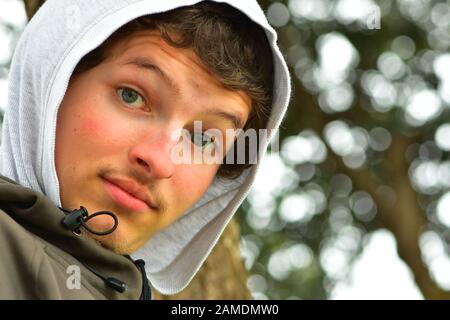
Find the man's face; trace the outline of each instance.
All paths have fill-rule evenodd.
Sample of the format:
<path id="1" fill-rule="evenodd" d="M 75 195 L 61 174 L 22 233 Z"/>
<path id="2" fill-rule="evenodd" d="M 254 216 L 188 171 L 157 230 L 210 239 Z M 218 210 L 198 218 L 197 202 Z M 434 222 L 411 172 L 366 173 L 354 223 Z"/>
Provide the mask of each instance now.
<path id="1" fill-rule="evenodd" d="M 72 210 L 84 205 L 91 214 L 105 209 L 114 212 L 119 218 L 118 229 L 108 236 L 92 236 L 102 245 L 121 254 L 129 254 L 140 248 L 153 235 L 175 221 L 204 194 L 219 168 L 219 164 L 195 163 L 175 164 L 171 152 L 178 142 L 177 133 L 184 129 L 192 132 L 195 121 L 202 121 L 203 130 L 215 128 L 223 132 L 234 127 L 231 115 L 243 123 L 247 121 L 251 106 L 250 98 L 244 92 L 225 89 L 206 69 L 192 50 L 171 47 L 154 31 L 140 31 L 114 45 L 107 58 L 99 65 L 72 78 L 58 114 L 55 162 L 60 185 L 60 194 L 63 207 Z M 112 225 L 112 218 L 105 216 L 99 216 L 89 221 L 90 228 L 101 230 L 109 229 Z M 204 143 L 197 144 L 193 141 L 190 148 L 203 152 L 205 148 L 211 148 L 212 144 Z M 225 148 L 229 148 L 233 142 L 225 141 Z M 124 188 L 136 196 L 131 196 Z"/>

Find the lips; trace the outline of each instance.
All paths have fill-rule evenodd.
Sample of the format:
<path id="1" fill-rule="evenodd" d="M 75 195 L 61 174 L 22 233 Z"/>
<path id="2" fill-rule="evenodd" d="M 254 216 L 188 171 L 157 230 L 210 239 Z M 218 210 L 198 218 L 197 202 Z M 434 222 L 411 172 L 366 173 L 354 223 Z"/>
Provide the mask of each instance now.
<path id="1" fill-rule="evenodd" d="M 148 211 L 152 209 L 156 209 L 151 200 L 145 188 L 139 184 L 132 180 L 121 179 L 117 178 L 109 178 L 102 177 L 104 182 L 105 188 L 110 197 L 120 206 L 128 210 L 139 212 L 143 212 Z"/>

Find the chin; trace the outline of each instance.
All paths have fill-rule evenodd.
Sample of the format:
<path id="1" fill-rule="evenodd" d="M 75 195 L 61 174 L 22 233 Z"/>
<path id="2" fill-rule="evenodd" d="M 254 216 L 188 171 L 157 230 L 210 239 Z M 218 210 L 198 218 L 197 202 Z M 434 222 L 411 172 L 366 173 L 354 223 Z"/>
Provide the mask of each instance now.
<path id="1" fill-rule="evenodd" d="M 121 255 L 128 255 L 134 252 L 140 248 L 136 243 L 136 239 L 131 239 L 120 232 L 119 227 L 111 234 L 102 236 L 93 234 L 83 229 L 82 230 L 82 235 L 94 241 L 99 245 L 109 250 Z"/>
<path id="2" fill-rule="evenodd" d="M 117 242 L 103 241 L 101 244 L 103 247 L 118 254 L 123 255 L 129 255 L 135 252 L 138 249 L 134 249 L 125 243 Z"/>
<path id="3" fill-rule="evenodd" d="M 116 214 L 119 222 L 117 228 L 110 234 L 103 236 L 92 234 L 84 230 L 83 234 L 89 238 L 94 240 L 101 246 L 121 255 L 128 255 L 140 249 L 148 240 L 153 235 L 150 227 L 148 231 L 143 232 L 142 228 L 137 227 L 136 224 L 126 218 L 122 217 L 122 215 L 116 211 Z M 88 226 L 93 230 L 102 231 L 110 229 L 113 225 L 113 220 L 108 217 L 97 217 L 99 218 L 94 218 L 88 222 Z"/>

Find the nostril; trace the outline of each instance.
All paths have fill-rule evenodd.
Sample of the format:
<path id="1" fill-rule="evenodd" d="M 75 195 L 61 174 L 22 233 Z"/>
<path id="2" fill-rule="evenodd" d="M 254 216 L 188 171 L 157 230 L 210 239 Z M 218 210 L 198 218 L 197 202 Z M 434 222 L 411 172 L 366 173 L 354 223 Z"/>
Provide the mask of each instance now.
<path id="1" fill-rule="evenodd" d="M 139 160 L 137 160 L 139 164 L 146 166 L 148 166 L 148 164 L 143 160 L 139 158 L 137 159 Z"/>

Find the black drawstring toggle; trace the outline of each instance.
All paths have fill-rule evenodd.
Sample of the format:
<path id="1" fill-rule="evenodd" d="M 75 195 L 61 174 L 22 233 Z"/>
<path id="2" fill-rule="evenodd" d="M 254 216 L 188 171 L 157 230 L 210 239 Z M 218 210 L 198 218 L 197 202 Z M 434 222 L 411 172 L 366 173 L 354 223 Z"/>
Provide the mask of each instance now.
<path id="1" fill-rule="evenodd" d="M 66 228 L 75 232 L 79 234 L 79 230 L 81 225 L 81 221 L 85 219 L 88 215 L 86 208 L 82 207 L 81 208 L 73 211 L 66 215 L 62 222 L 65 228 Z M 60 209 L 62 210 L 67 212 L 67 211 L 61 208 Z"/>
<path id="2" fill-rule="evenodd" d="M 58 207 L 64 212 L 68 213 L 62 221 L 63 226 L 78 235 L 82 232 L 80 230 L 82 226 L 88 231 L 93 234 L 98 235 L 106 235 L 112 233 L 116 229 L 118 224 L 118 220 L 117 216 L 113 213 L 109 211 L 99 211 L 89 216 L 87 209 L 82 206 L 78 209 L 71 211 Z M 86 224 L 89 220 L 100 215 L 106 215 L 111 216 L 114 220 L 114 225 L 109 230 L 103 231 L 98 231 L 90 229 Z"/>
<path id="3" fill-rule="evenodd" d="M 109 287 L 115 290 L 120 293 L 124 293 L 128 288 L 127 284 L 123 282 L 122 281 L 112 277 L 107 277 L 109 278 L 104 279 L 105 284 Z"/>
<path id="4" fill-rule="evenodd" d="M 128 285 L 124 282 L 116 278 L 110 277 L 106 277 L 101 274 L 87 264 L 83 264 L 85 267 L 97 276 L 103 280 L 105 285 L 111 288 L 120 293 L 124 293 L 128 288 Z"/>

